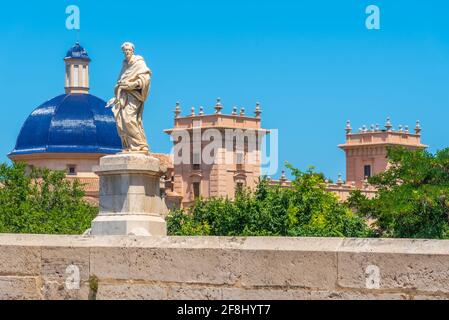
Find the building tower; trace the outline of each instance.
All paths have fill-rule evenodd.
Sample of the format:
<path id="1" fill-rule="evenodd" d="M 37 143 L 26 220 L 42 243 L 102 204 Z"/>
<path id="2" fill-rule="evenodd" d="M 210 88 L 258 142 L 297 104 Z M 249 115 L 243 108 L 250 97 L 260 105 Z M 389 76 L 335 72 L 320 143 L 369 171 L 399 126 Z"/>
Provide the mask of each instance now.
<path id="1" fill-rule="evenodd" d="M 269 132 L 261 128 L 261 109 L 259 104 L 256 105 L 255 116 L 247 116 L 244 108 L 234 107 L 232 114 L 223 114 L 221 100 L 217 99 L 214 114 L 206 114 L 201 106 L 197 115 L 193 107 L 189 116 L 181 117 L 181 109 L 178 102 L 176 106 L 174 128 L 164 131 L 171 136 L 174 146 L 173 169 L 167 178 L 171 182 L 171 190 L 174 194 L 182 197 L 181 206 L 185 207 L 191 205 L 196 198 L 227 197 L 233 200 L 237 189 L 242 188 L 254 189 L 257 185 L 261 172 L 261 148 L 262 138 Z"/>
<path id="2" fill-rule="evenodd" d="M 408 126 L 399 125 L 398 130 L 394 130 L 390 119 L 388 118 L 385 125 L 385 129 L 380 129 L 379 125 L 364 126 L 357 132 L 353 132 L 350 121 L 347 122 L 346 129 L 346 143 L 338 146 L 346 152 L 346 171 L 347 179 L 346 183 L 354 185 L 358 188 L 363 188 L 367 178 L 382 172 L 388 168 L 387 147 L 401 146 L 412 150 L 428 148 L 427 146 L 421 143 L 421 127 L 418 120 L 413 134 L 410 132 Z"/>

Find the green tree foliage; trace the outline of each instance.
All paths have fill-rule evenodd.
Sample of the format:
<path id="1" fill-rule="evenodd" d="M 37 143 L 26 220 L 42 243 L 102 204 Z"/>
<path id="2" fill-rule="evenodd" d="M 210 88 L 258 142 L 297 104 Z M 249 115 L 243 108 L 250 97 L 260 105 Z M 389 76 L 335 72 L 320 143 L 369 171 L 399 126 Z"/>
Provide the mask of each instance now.
<path id="1" fill-rule="evenodd" d="M 64 172 L 52 171 L 45 169 L 33 169 L 31 173 L 26 173 L 26 165 L 19 163 L 11 166 L 4 164 L 0 165 L 0 233 L 63 234 L 81 234 L 89 228 L 92 221 L 99 209 L 83 201 L 84 191 L 79 181 L 72 182 L 66 181 Z"/>
<path id="2" fill-rule="evenodd" d="M 377 196 L 373 199 L 368 199 L 359 192 L 353 193 L 348 200 L 348 205 L 363 215 L 376 219 L 376 225 L 380 236 L 384 237 L 407 238 L 449 238 L 449 226 L 448 222 L 449 206 L 449 148 L 433 154 L 423 150 L 410 151 L 404 148 L 394 148 L 388 150 L 388 156 L 391 166 L 387 171 L 371 178 L 369 182 L 379 189 Z"/>
<path id="3" fill-rule="evenodd" d="M 171 213 L 167 219 L 169 234 L 174 235 L 203 235 L 226 236 L 282 236 L 363 237 L 370 236 L 371 232 L 362 218 L 353 213 L 349 208 L 339 202 L 335 195 L 325 191 L 324 176 L 310 169 L 306 173 L 289 166 L 295 178 L 292 182 L 292 188 L 284 188 L 280 186 L 269 186 L 267 180 L 262 180 L 254 193 L 244 190 L 239 191 L 234 201 L 223 199 L 198 200 L 187 212 L 180 210 Z"/>

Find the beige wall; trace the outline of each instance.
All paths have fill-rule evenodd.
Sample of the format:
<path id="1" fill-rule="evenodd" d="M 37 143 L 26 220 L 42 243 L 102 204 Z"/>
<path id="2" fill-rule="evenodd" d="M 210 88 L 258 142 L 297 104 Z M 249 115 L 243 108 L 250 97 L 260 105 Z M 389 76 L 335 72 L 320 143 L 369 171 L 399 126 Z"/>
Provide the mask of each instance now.
<path id="1" fill-rule="evenodd" d="M 68 165 L 75 165 L 77 173 L 76 177 L 83 178 L 99 178 L 93 171 L 93 167 L 99 165 L 99 160 L 104 154 L 89 154 L 67 153 L 47 153 L 45 154 L 36 154 L 15 156 L 10 159 L 16 162 L 24 162 L 30 165 L 41 168 L 47 168 L 51 170 L 59 170 L 68 172 Z"/>
<path id="2" fill-rule="evenodd" d="M 208 115 L 202 114 L 179 117 L 180 109 L 175 114 L 174 128 L 165 130 L 167 134 L 173 135 L 173 141 L 178 141 L 178 133 L 186 131 L 190 137 L 188 149 L 193 153 L 193 141 L 194 129 L 202 128 L 196 132 L 201 135 L 208 129 L 213 129 L 220 132 L 222 140 L 221 147 L 217 148 L 215 156 L 216 161 L 209 166 L 203 162 L 200 170 L 193 170 L 191 164 L 174 165 L 174 191 L 182 197 L 182 207 L 188 207 L 194 202 L 194 196 L 193 183 L 200 183 L 200 194 L 202 198 L 223 197 L 234 198 L 238 182 L 249 188 L 254 189 L 258 182 L 261 172 L 260 166 L 261 158 L 260 149 L 262 141 L 261 137 L 270 132 L 261 128 L 260 112 L 256 112 L 254 117 L 237 114 L 221 114 L 222 104 L 217 100 L 216 113 Z M 249 140 L 254 133 L 256 140 L 256 145 L 252 147 L 249 143 L 245 142 L 244 150 L 245 157 L 244 164 L 237 166 L 236 148 L 233 136 L 226 135 L 226 131 L 236 129 L 242 130 L 239 134 L 246 134 Z M 201 152 L 205 149 L 211 141 L 202 141 Z M 249 133 L 245 130 L 254 130 Z M 178 142 L 173 143 L 179 147 Z M 175 162 L 178 162 L 175 155 Z"/>
<path id="3" fill-rule="evenodd" d="M 53 170 L 58 170 L 67 172 L 68 165 L 76 165 L 77 176 L 84 177 L 99 177 L 92 171 L 93 167 L 98 165 L 98 159 L 66 159 L 60 158 L 62 159 L 55 159 L 47 160 L 43 159 L 41 160 L 35 159 L 37 160 L 31 160 L 27 161 L 27 165 L 34 165 L 35 167 L 46 168 Z"/>
<path id="4" fill-rule="evenodd" d="M 95 297 L 95 291 L 89 288 L 93 275 L 99 279 L 96 299 L 434 299 L 449 299 L 449 241 L 417 240 L 283 238 L 217 238 L 163 237 L 159 238 L 55 236 L 33 235 L 0 235 L 0 299 L 86 299 Z M 79 271 L 80 287 L 73 289 L 78 282 L 69 280 L 76 277 L 73 272 Z"/>
<path id="5" fill-rule="evenodd" d="M 77 179 L 83 184 L 86 195 L 85 199 L 94 205 L 98 205 L 99 179 L 97 175 L 93 171 L 93 167 L 99 165 L 99 159 L 105 155 L 99 154 L 88 154 L 66 153 L 45 153 L 43 154 L 38 154 L 22 155 L 11 157 L 11 160 L 15 162 L 23 162 L 38 168 L 47 168 L 51 170 L 58 170 L 68 172 L 68 165 L 76 166 L 76 175 L 67 175 L 68 180 Z"/>
<path id="6" fill-rule="evenodd" d="M 371 165 L 371 174 L 374 175 L 384 172 L 387 168 L 388 164 L 386 147 L 365 147 L 367 148 L 361 147 L 358 149 L 352 149 L 346 150 L 346 160 L 347 182 L 355 182 L 357 187 L 361 188 L 365 179 L 364 170 L 365 165 Z"/>

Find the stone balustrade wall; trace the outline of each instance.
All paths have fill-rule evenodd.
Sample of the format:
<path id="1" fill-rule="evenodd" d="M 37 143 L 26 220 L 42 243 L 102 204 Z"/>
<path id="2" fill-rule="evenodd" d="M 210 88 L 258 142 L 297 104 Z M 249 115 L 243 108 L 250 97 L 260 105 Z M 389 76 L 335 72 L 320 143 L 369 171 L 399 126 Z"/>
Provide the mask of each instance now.
<path id="1" fill-rule="evenodd" d="M 28 235 L 0 235 L 0 299 L 289 299 L 449 299 L 449 241 L 420 240 L 305 238 L 237 238 L 203 237 L 95 237 Z"/>

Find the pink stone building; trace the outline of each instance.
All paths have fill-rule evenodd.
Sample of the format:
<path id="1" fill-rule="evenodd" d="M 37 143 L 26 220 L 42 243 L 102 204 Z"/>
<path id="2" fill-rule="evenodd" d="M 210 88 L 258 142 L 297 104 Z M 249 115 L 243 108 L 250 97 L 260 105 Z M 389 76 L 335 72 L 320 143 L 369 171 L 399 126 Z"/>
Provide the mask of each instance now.
<path id="1" fill-rule="evenodd" d="M 198 198 L 226 197 L 233 199 L 238 188 L 255 188 L 261 175 L 261 147 L 263 139 L 270 132 L 262 128 L 260 106 L 257 102 L 253 115 L 246 114 L 245 109 L 234 107 L 231 113 L 225 114 L 220 100 L 218 98 L 213 111 L 210 115 L 200 106 L 198 114 L 193 107 L 187 116 L 181 116 L 180 104 L 176 104 L 174 124 L 173 128 L 165 130 L 173 142 L 173 155 L 165 154 L 155 154 L 168 169 L 166 176 L 161 181 L 161 187 L 169 208 L 186 207 L 190 205 Z M 67 179 L 79 179 L 85 186 L 87 197 L 93 201 L 97 201 L 99 188 L 98 177 L 91 169 L 98 164 L 101 157 L 121 151 L 121 145 L 111 111 L 104 108 L 106 102 L 89 94 L 89 65 L 91 61 L 86 51 L 78 43 L 68 51 L 65 61 L 65 93 L 46 102 L 33 111 L 26 121 L 18 137 L 15 149 L 8 155 L 11 160 L 17 162 L 25 162 L 31 167 L 45 167 L 55 170 L 63 170 L 67 172 Z M 427 148 L 421 141 L 421 128 L 418 121 L 412 134 L 407 127 L 400 126 L 395 131 L 389 119 L 382 130 L 378 125 L 368 128 L 364 126 L 357 132 L 353 132 L 349 120 L 346 127 L 346 142 L 338 146 L 346 153 L 346 182 L 340 176 L 336 183 L 327 183 L 327 190 L 335 194 L 344 201 L 352 190 L 359 189 L 365 194 L 371 197 L 377 191 L 367 183 L 367 178 L 388 169 L 387 148 L 393 146 L 403 146 L 410 149 Z M 289 188 L 291 184 L 283 173 L 279 181 L 270 182 Z"/>
<path id="2" fill-rule="evenodd" d="M 233 199 L 238 188 L 249 188 L 254 189 L 258 183 L 261 173 L 261 146 L 262 138 L 269 132 L 261 127 L 261 113 L 260 104 L 256 105 L 254 116 L 246 115 L 244 108 L 238 110 L 235 106 L 231 114 L 223 114 L 221 100 L 217 99 L 214 114 L 207 114 L 201 106 L 198 115 L 193 107 L 189 116 L 181 117 L 180 104 L 176 105 L 174 127 L 165 131 L 171 138 L 174 144 L 173 164 L 168 172 L 167 197 L 171 202 L 178 200 L 181 207 L 189 206 L 198 198 L 226 197 Z"/>
<path id="3" fill-rule="evenodd" d="M 379 125 L 373 125 L 368 129 L 365 125 L 357 132 L 353 132 L 349 121 L 347 122 L 346 131 L 346 142 L 338 146 L 346 153 L 346 179 L 347 183 L 355 184 L 355 186 L 359 188 L 363 187 L 364 181 L 368 178 L 384 171 L 388 168 L 387 149 L 389 147 L 399 146 L 411 149 L 423 149 L 428 147 L 421 143 L 421 127 L 418 120 L 413 134 L 410 132 L 408 127 L 400 125 L 396 131 L 394 131 L 390 119 L 386 120 L 385 129 L 380 129 Z"/>
<path id="4" fill-rule="evenodd" d="M 346 181 L 343 181 L 341 174 L 336 183 L 331 183 L 327 182 L 327 190 L 334 193 L 343 201 L 349 197 L 351 191 L 359 189 L 364 194 L 369 197 L 373 197 L 376 193 L 376 189 L 368 183 L 368 178 L 385 171 L 388 167 L 387 150 L 390 147 L 404 147 L 412 150 L 428 148 L 427 146 L 421 143 L 421 126 L 418 120 L 412 134 L 407 126 L 399 125 L 397 130 L 394 130 L 390 119 L 388 118 L 383 129 L 378 125 L 364 126 L 357 132 L 353 132 L 350 121 L 347 122 L 346 129 L 346 142 L 338 146 L 345 152 L 346 158 Z M 292 183 L 285 178 L 285 173 L 284 173 L 279 181 L 272 181 L 271 183 L 289 187 Z"/>

